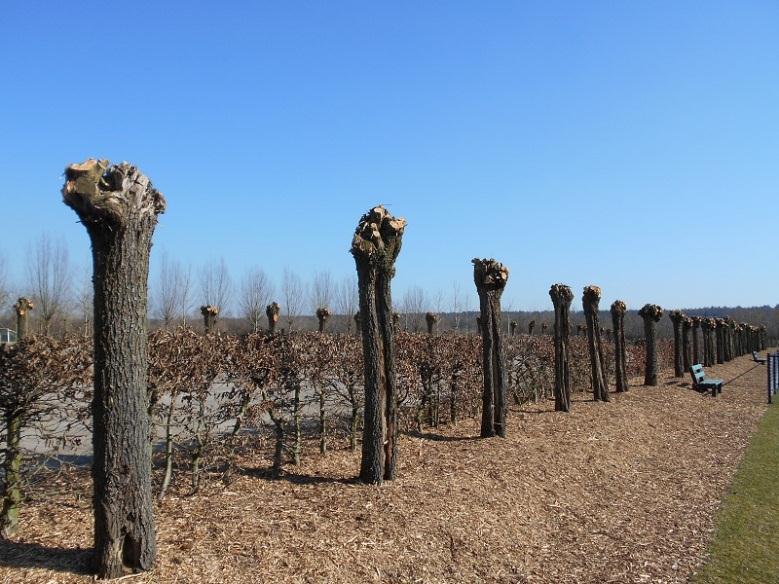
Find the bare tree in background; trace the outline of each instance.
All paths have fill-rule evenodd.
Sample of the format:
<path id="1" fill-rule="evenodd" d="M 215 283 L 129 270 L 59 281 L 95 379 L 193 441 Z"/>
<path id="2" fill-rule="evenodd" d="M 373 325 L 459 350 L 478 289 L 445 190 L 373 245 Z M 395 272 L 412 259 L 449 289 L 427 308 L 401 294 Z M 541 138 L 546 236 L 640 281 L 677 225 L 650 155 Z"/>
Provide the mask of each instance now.
<path id="1" fill-rule="evenodd" d="M 180 279 L 178 292 L 179 300 L 178 305 L 181 315 L 182 324 L 186 326 L 187 322 L 187 318 L 192 310 L 193 306 L 192 279 L 192 270 L 191 266 L 187 266 L 187 269 L 181 268 L 180 273 Z"/>
<path id="2" fill-rule="evenodd" d="M 163 322 L 163 326 L 167 328 L 171 326 L 176 318 L 181 301 L 181 288 L 183 275 L 181 266 L 176 260 L 171 260 L 167 253 L 163 251 L 162 255 L 156 289 L 155 308 L 156 316 Z"/>
<path id="3" fill-rule="evenodd" d="M 320 309 L 329 309 L 333 299 L 335 287 L 333 280 L 332 275 L 329 271 L 317 271 L 314 275 L 309 288 L 309 292 L 310 308 L 313 313 Z"/>
<path id="4" fill-rule="evenodd" d="M 70 291 L 71 277 L 67 247 L 62 239 L 54 241 L 47 234 L 43 234 L 36 243 L 29 256 L 32 260 L 27 264 L 30 290 L 32 291 L 36 302 L 36 308 L 41 320 L 41 328 L 45 334 L 49 334 L 52 323 L 65 309 Z"/>
<path id="5" fill-rule="evenodd" d="M 299 276 L 289 268 L 285 268 L 283 272 L 282 281 L 282 294 L 286 317 L 289 331 L 293 329 L 295 321 L 302 311 L 303 301 L 305 294 L 305 285 Z"/>
<path id="6" fill-rule="evenodd" d="M 450 306 L 452 314 L 454 330 L 459 331 L 461 323 L 462 316 L 461 314 L 465 307 L 465 301 L 463 292 L 458 283 L 454 281 L 451 287 L 451 301 Z"/>
<path id="7" fill-rule="evenodd" d="M 243 276 L 241 284 L 241 294 L 239 302 L 243 315 L 247 319 L 255 333 L 261 331 L 261 323 L 274 291 L 272 283 L 264 271 L 258 267 L 253 268 Z"/>
<path id="8" fill-rule="evenodd" d="M 201 299 L 204 305 L 213 306 L 219 309 L 219 313 L 223 315 L 227 314 L 232 293 L 232 283 L 227 266 L 223 257 L 218 262 L 209 264 L 203 267 L 200 274 Z"/>
<path id="9" fill-rule="evenodd" d="M 352 329 L 353 317 L 359 307 L 358 285 L 356 277 L 352 276 L 348 276 L 341 281 L 336 288 L 335 295 L 335 308 L 337 312 L 344 321 L 344 327 L 347 332 L 351 332 Z"/>
<path id="10" fill-rule="evenodd" d="M 80 317 L 83 324 L 83 334 L 85 337 L 89 336 L 93 313 L 94 289 L 91 276 L 91 271 L 87 268 L 83 268 L 75 300 Z"/>
<path id="11" fill-rule="evenodd" d="M 6 305 L 10 297 L 8 275 L 7 259 L 4 254 L 0 253 L 0 312 L 2 312 Z"/>
<path id="12" fill-rule="evenodd" d="M 406 330 L 412 330 L 418 333 L 422 328 L 422 324 L 427 307 L 427 302 L 424 291 L 420 286 L 414 286 L 406 290 L 401 303 L 401 311 L 404 316 L 405 326 Z"/>

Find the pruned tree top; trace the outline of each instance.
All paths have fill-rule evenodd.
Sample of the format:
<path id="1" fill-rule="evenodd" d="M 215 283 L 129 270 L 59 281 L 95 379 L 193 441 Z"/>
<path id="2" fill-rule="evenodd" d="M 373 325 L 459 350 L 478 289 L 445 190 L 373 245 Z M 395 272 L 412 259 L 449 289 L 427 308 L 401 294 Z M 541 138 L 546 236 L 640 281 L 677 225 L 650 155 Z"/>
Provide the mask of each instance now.
<path id="1" fill-rule="evenodd" d="M 621 300 L 615 300 L 611 306 L 611 314 L 619 314 L 624 315 L 627 309 L 627 306 L 625 302 Z"/>
<path id="2" fill-rule="evenodd" d="M 660 306 L 655 304 L 647 303 L 639 311 L 639 316 L 645 319 L 650 319 L 658 322 L 663 314 L 663 310 Z"/>
<path id="3" fill-rule="evenodd" d="M 200 307 L 201 315 L 205 316 L 210 314 L 215 316 L 218 315 L 220 310 L 219 307 L 211 305 L 205 305 Z"/>
<path id="4" fill-rule="evenodd" d="M 280 305 L 275 301 L 266 306 L 266 316 L 273 318 L 274 321 L 277 321 L 279 316 L 280 310 Z"/>
<path id="5" fill-rule="evenodd" d="M 681 311 L 677 309 L 678 310 L 671 310 L 668 314 L 669 317 L 672 322 L 677 323 L 682 323 L 685 316 Z"/>
<path id="6" fill-rule="evenodd" d="M 329 309 L 325 307 L 321 307 L 316 310 L 316 314 L 317 318 L 321 319 L 325 319 L 329 318 L 331 314 Z"/>
<path id="7" fill-rule="evenodd" d="M 584 286 L 582 300 L 584 312 L 587 313 L 595 312 L 601 297 L 601 290 L 598 286 L 592 285 Z"/>
<path id="8" fill-rule="evenodd" d="M 550 286 L 549 294 L 553 302 L 563 302 L 567 304 L 570 304 L 574 297 L 573 293 L 570 287 L 564 284 L 558 283 Z"/>
<path id="9" fill-rule="evenodd" d="M 404 229 L 407 223 L 405 219 L 392 216 L 382 205 L 373 208 L 362 216 L 355 230 L 351 246 L 351 254 L 358 260 L 366 260 L 379 266 L 391 268 L 400 251 Z"/>
<path id="10" fill-rule="evenodd" d="M 156 221 L 156 216 L 165 211 L 166 203 L 162 194 L 153 187 L 150 179 L 140 172 L 138 168 L 126 162 L 113 165 L 107 160 L 89 159 L 82 163 L 72 164 L 65 169 L 66 182 L 62 190 L 63 201 L 75 211 L 83 222 L 88 223 L 107 221 L 114 224 L 121 225 L 133 218 L 149 217 Z"/>
<path id="11" fill-rule="evenodd" d="M 425 315 L 426 321 L 430 323 L 434 323 L 438 322 L 439 318 L 439 315 L 431 312 L 427 312 Z"/>
<path id="12" fill-rule="evenodd" d="M 504 289 L 508 281 L 509 271 L 507 267 L 493 258 L 485 259 L 473 258 L 472 262 L 474 265 L 474 279 L 477 289 L 494 290 L 500 290 Z"/>
<path id="13" fill-rule="evenodd" d="M 25 315 L 29 311 L 34 309 L 34 305 L 32 301 L 25 297 L 20 297 L 14 305 L 13 307 L 18 315 L 21 316 Z"/>

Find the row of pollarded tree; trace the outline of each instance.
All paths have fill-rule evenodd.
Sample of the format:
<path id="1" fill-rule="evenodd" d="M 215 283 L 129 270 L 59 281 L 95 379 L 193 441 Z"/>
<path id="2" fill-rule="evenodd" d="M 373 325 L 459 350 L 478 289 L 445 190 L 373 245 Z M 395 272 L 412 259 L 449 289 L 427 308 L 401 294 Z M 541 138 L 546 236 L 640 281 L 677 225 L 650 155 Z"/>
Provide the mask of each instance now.
<path id="1" fill-rule="evenodd" d="M 152 508 L 148 402 L 146 383 L 148 362 L 146 320 L 149 253 L 158 215 L 165 211 L 166 202 L 144 174 L 128 163 L 112 165 L 106 160 L 91 159 L 66 168 L 62 199 L 75 211 L 86 228 L 92 244 L 94 297 L 93 483 L 95 566 L 99 578 L 111 578 L 151 568 L 156 555 L 155 528 Z M 378 205 L 361 216 L 352 239 L 351 252 L 355 260 L 358 276 L 365 404 L 360 479 L 375 485 L 395 477 L 397 460 L 398 412 L 391 285 L 406 223 Z M 500 298 L 508 280 L 508 269 L 494 259 L 474 259 L 474 278 L 480 301 L 483 391 L 482 436 L 506 436 L 506 375 L 501 338 Z M 567 355 L 568 308 L 573 297 L 568 286 L 556 285 L 549 291 L 555 304 L 556 402 L 563 410 L 570 408 L 570 370 Z M 593 286 L 585 288 L 583 301 L 586 314 L 593 389 L 596 399 L 609 399 L 597 313 L 600 290 Z M 218 311 L 213 307 L 203 307 L 207 328 L 211 328 Z M 654 337 L 647 349 L 647 371 L 654 356 Z M 616 352 L 624 365 L 624 339 L 615 326 L 615 337 L 621 338 L 622 350 Z M 626 390 L 624 375 L 617 375 Z"/>

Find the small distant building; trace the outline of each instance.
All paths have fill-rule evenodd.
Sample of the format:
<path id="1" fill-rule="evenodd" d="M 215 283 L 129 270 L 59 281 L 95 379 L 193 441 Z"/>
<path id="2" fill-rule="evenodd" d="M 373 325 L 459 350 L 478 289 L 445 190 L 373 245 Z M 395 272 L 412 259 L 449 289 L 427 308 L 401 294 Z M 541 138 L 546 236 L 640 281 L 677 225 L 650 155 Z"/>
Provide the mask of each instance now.
<path id="1" fill-rule="evenodd" d="M 11 344 L 16 343 L 17 339 L 17 332 L 11 329 L 5 328 L 0 328 L 0 344 Z"/>

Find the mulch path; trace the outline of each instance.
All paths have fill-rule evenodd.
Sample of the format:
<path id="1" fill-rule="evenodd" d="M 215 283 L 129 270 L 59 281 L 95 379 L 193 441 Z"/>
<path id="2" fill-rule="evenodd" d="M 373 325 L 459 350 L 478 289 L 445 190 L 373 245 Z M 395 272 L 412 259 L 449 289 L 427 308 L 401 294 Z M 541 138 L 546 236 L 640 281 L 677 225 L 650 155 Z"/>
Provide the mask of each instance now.
<path id="1" fill-rule="evenodd" d="M 678 381 L 664 375 L 659 387 L 645 388 L 635 378 L 628 394 L 611 394 L 611 403 L 593 403 L 587 394 L 576 393 L 571 414 L 554 413 L 552 401 L 528 405 L 509 414 L 508 439 L 478 440 L 478 420 L 465 421 L 454 428 L 440 428 L 401 440 L 398 479 L 379 488 L 350 482 L 359 467 L 359 453 L 338 450 L 323 457 L 312 453 L 279 480 L 266 477 L 267 459 L 245 460 L 227 483 L 210 480 L 198 496 L 170 496 L 157 508 L 159 557 L 155 571 L 127 579 L 132 582 L 490 582 L 523 583 L 686 582 L 704 560 L 719 503 L 765 408 L 765 370 L 743 357 L 709 370 L 710 375 L 732 380 L 717 399 L 691 391 L 688 377 Z M 48 497 L 32 500 L 22 512 L 23 533 L 16 542 L 0 543 L 0 582 L 86 582 L 92 579 L 83 571 L 91 541 L 91 509 L 86 489 L 77 490 L 67 476 L 51 483 Z"/>

